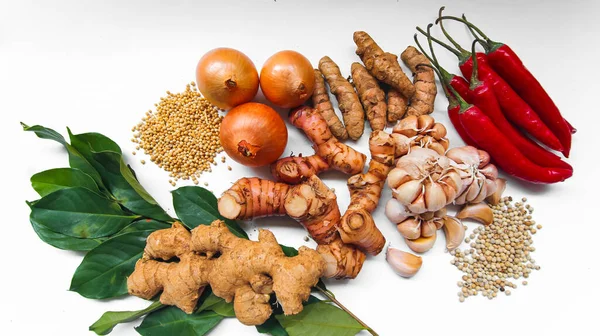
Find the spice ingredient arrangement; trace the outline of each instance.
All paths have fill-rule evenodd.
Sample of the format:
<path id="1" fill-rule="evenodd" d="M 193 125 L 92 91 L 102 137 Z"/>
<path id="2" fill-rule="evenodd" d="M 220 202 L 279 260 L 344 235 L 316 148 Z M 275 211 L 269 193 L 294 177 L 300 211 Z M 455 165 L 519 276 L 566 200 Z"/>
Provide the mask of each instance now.
<path id="1" fill-rule="evenodd" d="M 433 247 L 439 230 L 443 230 L 451 261 L 464 274 L 457 284 L 459 301 L 480 294 L 492 300 L 500 292 L 509 296 L 519 280 L 525 286 L 531 271 L 540 269 L 533 258 L 533 235 L 542 228 L 532 217 L 533 209 L 524 197 L 520 202 L 502 193 L 514 177 L 527 182 L 548 184 L 566 181 L 574 171 L 556 152 L 568 158 L 575 129 L 565 119 L 544 89 L 509 46 L 492 40 L 465 17 L 445 16 L 441 7 L 436 21 L 414 35 L 415 47 L 409 45 L 399 57 L 412 74 L 412 81 L 399 64 L 398 56 L 384 51 L 368 33 L 359 30 L 352 35 L 360 61 L 350 65 L 351 76 L 345 79 L 339 67 L 328 55 L 321 58 L 316 69 L 302 54 L 292 50 L 279 51 L 266 61 L 259 73 L 251 60 L 240 51 L 221 47 L 205 53 L 196 67 L 196 82 L 189 83 L 182 93 L 169 92 L 132 129 L 133 155 L 142 150 L 151 161 L 168 172 L 172 187 L 181 179 L 199 184 L 198 176 L 216 167 L 219 152 L 248 167 L 270 166 L 273 179 L 242 177 L 218 198 L 200 186 L 185 186 L 171 191 L 176 218 L 170 216 L 140 184 L 132 168 L 125 161 L 120 146 L 100 133 L 68 134 L 68 140 L 49 127 L 23 125 L 24 130 L 59 143 L 67 150 L 70 168 L 51 169 L 31 176 L 32 186 L 41 198 L 27 203 L 31 210 L 30 223 L 41 240 L 59 249 L 86 252 L 72 279 L 70 289 L 89 299 L 109 299 L 129 294 L 148 300 L 148 307 L 138 311 L 108 311 L 89 327 L 97 335 L 108 335 L 118 324 L 144 318 L 136 330 L 141 335 L 205 335 L 226 318 L 234 317 L 262 333 L 273 335 L 353 335 L 364 330 L 374 335 L 378 334 L 339 302 L 321 279 L 352 279 L 358 277 L 365 261 L 385 250 L 386 239 L 373 218 L 371 213 L 378 207 L 384 188 L 391 188 L 392 198 L 384 201 L 385 213 L 412 252 L 387 246 L 387 263 L 402 277 L 413 277 L 425 261 L 420 255 Z M 280 246 L 272 232 L 263 228 L 254 242 L 236 221 L 267 216 L 289 216 L 302 225 L 317 244 L 317 248 Z M 287 144 L 287 122 L 270 106 L 253 101 L 260 87 L 269 103 L 289 110 L 288 123 L 301 130 L 313 144 L 314 155 L 281 157 Z M 436 73 L 448 103 L 447 115 L 466 146 L 450 146 L 446 127 L 432 117 L 437 92 Z M 332 169 L 347 174 L 350 203 L 347 209 L 339 209 L 336 194 L 318 175 Z M 460 21 L 472 31 L 473 43 L 467 51 L 443 29 L 445 20 Z M 437 62 L 436 45 L 457 55 L 462 76 L 450 73 Z M 370 127 L 369 156 L 354 149 L 349 140 L 358 140 L 365 131 L 365 120 Z M 482 223 L 469 235 L 462 220 L 473 220 Z M 437 25 L 450 44 L 431 36 L 431 28 Z M 337 116 L 329 91 L 335 96 L 342 118 Z"/>

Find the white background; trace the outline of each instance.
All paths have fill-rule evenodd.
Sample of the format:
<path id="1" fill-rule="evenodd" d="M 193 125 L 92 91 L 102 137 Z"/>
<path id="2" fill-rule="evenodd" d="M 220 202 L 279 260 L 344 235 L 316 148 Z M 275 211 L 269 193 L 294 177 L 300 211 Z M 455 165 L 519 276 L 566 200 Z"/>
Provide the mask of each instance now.
<path id="1" fill-rule="evenodd" d="M 38 171 L 67 165 L 67 156 L 58 144 L 22 132 L 18 121 L 52 127 L 64 133 L 66 125 L 76 132 L 100 131 L 120 144 L 145 187 L 173 215 L 167 174 L 151 164 L 140 165 L 140 155 L 132 158 L 131 128 L 167 89 L 176 92 L 195 79 L 195 64 L 206 51 L 223 45 L 244 51 L 259 68 L 270 55 L 282 49 L 294 49 L 306 55 L 315 66 L 322 55 L 330 55 L 348 76 L 351 62 L 358 61 L 351 35 L 356 30 L 367 30 L 385 50 L 399 54 L 412 40 L 416 25 L 424 27 L 437 16 L 439 1 L 210 1 L 104 1 L 0 2 L 0 133 L 2 148 L 2 215 L 0 286 L 0 323 L 3 335 L 84 335 L 90 325 L 106 310 L 134 310 L 148 305 L 137 297 L 93 302 L 67 290 L 72 276 L 83 254 L 58 250 L 40 241 L 29 224 L 26 200 L 37 199 L 28 178 Z M 575 168 L 575 175 L 565 183 L 549 186 L 531 186 L 509 179 L 508 194 L 518 197 L 527 196 L 536 210 L 533 217 L 545 227 L 535 237 L 535 257 L 542 270 L 532 273 L 527 287 L 519 286 L 510 297 L 500 296 L 492 302 L 479 296 L 459 304 L 456 283 L 462 274 L 450 264 L 441 231 L 436 246 L 425 255 L 422 270 L 410 281 L 395 275 L 385 262 L 385 256 L 369 257 L 357 280 L 327 282 L 339 299 L 381 335 L 408 335 L 418 333 L 452 335 L 473 331 L 490 335 L 560 334 L 585 335 L 597 333 L 598 287 L 598 111 L 598 7 L 598 1 L 504 1 L 482 2 L 448 1 L 447 14 L 460 15 L 463 11 L 491 37 L 509 43 L 546 88 L 565 115 L 577 128 L 570 162 Z M 281 243 L 299 247 L 306 233 L 292 220 L 281 218 L 262 220 L 243 226 L 252 233 L 256 226 L 273 229 Z M 227 171 L 223 165 L 201 178 L 218 195 L 241 176 L 268 176 L 266 169 L 248 170 L 228 160 L 234 171 Z M 380 206 L 375 213 L 377 224 L 394 247 L 407 248 Z M 230 318 L 218 326 L 210 335 L 254 335 L 256 331 Z M 332 173 L 323 175 L 326 182 L 337 190 L 341 210 L 349 204 L 344 175 Z M 311 153 L 307 139 L 291 126 L 287 151 Z M 444 98 L 439 95 L 433 116 L 448 125 Z M 452 72 L 458 72 L 453 56 L 437 47 L 441 62 Z M 469 39 L 464 27 L 448 22 L 448 28 L 466 46 Z M 114 335 L 132 335 L 139 321 L 115 328 Z M 453 145 L 463 144 L 450 126 L 449 136 Z M 366 153 L 367 135 L 354 147 Z M 470 231 L 478 224 L 468 223 Z"/>

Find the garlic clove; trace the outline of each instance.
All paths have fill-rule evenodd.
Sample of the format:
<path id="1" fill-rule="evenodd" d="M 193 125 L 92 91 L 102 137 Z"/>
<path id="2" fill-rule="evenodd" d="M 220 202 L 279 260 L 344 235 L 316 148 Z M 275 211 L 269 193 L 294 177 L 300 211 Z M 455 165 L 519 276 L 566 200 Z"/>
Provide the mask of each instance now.
<path id="1" fill-rule="evenodd" d="M 421 235 L 421 221 L 415 217 L 411 217 L 397 225 L 397 229 L 404 238 L 409 239 L 418 239 Z"/>
<path id="2" fill-rule="evenodd" d="M 475 147 L 471 146 L 465 146 L 461 147 L 456 147 L 449 150 L 446 154 L 447 157 L 459 163 L 463 163 L 472 166 L 478 167 L 480 163 L 479 155 L 478 151 Z"/>
<path id="3" fill-rule="evenodd" d="M 431 129 L 429 131 L 429 135 L 433 137 L 434 139 L 438 141 L 445 137 L 447 135 L 447 131 L 444 125 L 440 123 L 435 123 Z"/>
<path id="4" fill-rule="evenodd" d="M 497 186 L 494 180 L 487 179 L 485 180 L 486 190 L 486 198 L 495 193 L 497 189 Z"/>
<path id="5" fill-rule="evenodd" d="M 481 185 L 480 191 L 474 199 L 469 202 L 471 203 L 479 203 L 483 202 L 488 195 L 488 181 L 491 182 L 490 180 L 484 179 L 482 180 L 478 180 L 478 181 Z"/>
<path id="6" fill-rule="evenodd" d="M 435 234 L 436 230 L 437 232 L 437 227 L 433 220 L 428 220 L 430 221 L 426 221 L 421 224 L 421 236 L 424 237 L 430 237 Z"/>
<path id="7" fill-rule="evenodd" d="M 460 246 L 465 236 L 465 230 L 463 225 L 461 221 L 454 217 L 446 217 L 444 220 L 443 230 L 446 238 L 446 246 L 449 252 Z"/>
<path id="8" fill-rule="evenodd" d="M 449 146 L 449 140 L 447 138 L 443 137 L 444 138 L 438 139 L 438 142 L 443 146 L 445 150 L 448 150 Z"/>
<path id="9" fill-rule="evenodd" d="M 395 157 L 397 158 L 406 154 L 407 154 L 411 145 L 412 140 L 404 135 L 396 133 L 392 133 L 391 136 L 392 137 L 395 144 Z"/>
<path id="10" fill-rule="evenodd" d="M 386 204 L 385 213 L 389 220 L 394 223 L 400 223 L 407 219 L 411 215 L 408 211 L 405 206 L 400 203 L 397 199 L 391 197 Z"/>
<path id="11" fill-rule="evenodd" d="M 483 150 L 478 149 L 479 161 L 479 168 L 486 167 L 484 166 L 488 165 L 491 159 L 489 153 Z"/>
<path id="12" fill-rule="evenodd" d="M 475 201 L 480 194 L 484 185 L 483 181 L 479 180 L 480 179 L 475 179 L 475 180 L 469 187 L 466 192 L 466 201 L 470 203 L 481 203 Z"/>
<path id="13" fill-rule="evenodd" d="M 432 142 L 430 142 L 426 147 L 431 149 L 435 151 L 439 154 L 442 155 L 445 153 L 445 149 L 443 145 L 436 141 Z"/>
<path id="14" fill-rule="evenodd" d="M 420 197 L 422 196 L 423 192 L 423 186 L 420 180 L 410 180 L 400 185 L 394 189 L 395 193 L 395 197 L 404 205 L 409 205 L 414 202 Z"/>
<path id="15" fill-rule="evenodd" d="M 443 189 L 440 184 L 433 182 L 435 183 L 429 183 L 425 185 L 425 201 L 426 207 L 428 211 L 435 211 L 439 210 L 449 203 L 447 201 L 446 195 Z"/>
<path id="16" fill-rule="evenodd" d="M 448 172 L 447 172 L 445 176 L 443 178 L 445 182 L 446 183 L 454 189 L 456 194 L 462 188 L 462 184 L 463 182 L 459 174 L 456 170 L 452 170 Z"/>
<path id="17" fill-rule="evenodd" d="M 467 194 L 468 193 L 464 192 L 458 196 L 454 201 L 454 204 L 458 205 L 462 205 L 468 202 L 466 201 L 467 195 Z"/>
<path id="18" fill-rule="evenodd" d="M 434 232 L 433 236 L 427 237 L 421 237 L 413 240 L 407 239 L 405 239 L 405 241 L 411 250 L 412 250 L 418 253 L 422 253 L 426 252 L 432 248 L 435 242 L 436 238 L 436 233 Z"/>
<path id="19" fill-rule="evenodd" d="M 397 125 L 394 127 L 392 132 L 395 133 L 401 134 L 407 137 L 415 137 L 418 133 L 418 118 L 415 116 L 407 116 L 399 121 Z"/>
<path id="20" fill-rule="evenodd" d="M 467 205 L 460 210 L 456 217 L 460 219 L 472 219 L 480 222 L 486 225 L 492 224 L 493 220 L 493 213 L 491 208 L 485 203 L 481 203 L 477 204 L 471 204 Z"/>
<path id="21" fill-rule="evenodd" d="M 493 205 L 497 205 L 499 203 L 506 188 L 506 180 L 502 178 L 497 178 L 494 182 L 496 185 L 496 189 L 493 194 L 487 197 L 486 200 L 489 204 Z"/>
<path id="22" fill-rule="evenodd" d="M 497 179 L 498 175 L 498 171 L 497 167 L 493 164 L 489 164 L 482 168 L 478 171 L 488 178 L 493 180 Z"/>
<path id="23" fill-rule="evenodd" d="M 422 265 L 422 257 L 390 247 L 389 246 L 386 255 L 386 260 L 395 272 L 401 276 L 407 278 L 414 276 L 420 269 Z"/>
<path id="24" fill-rule="evenodd" d="M 417 125 L 419 132 L 430 130 L 433 126 L 435 122 L 434 118 L 428 115 L 422 115 L 417 118 Z"/>
<path id="25" fill-rule="evenodd" d="M 427 209 L 425 201 L 424 192 L 421 192 L 419 196 L 411 203 L 406 205 L 409 211 L 413 213 L 418 214 L 423 213 L 427 211 Z"/>
<path id="26" fill-rule="evenodd" d="M 407 170 L 399 168 L 393 168 L 388 175 L 387 180 L 388 185 L 393 189 L 403 184 L 411 179 L 410 175 L 408 174 Z"/>

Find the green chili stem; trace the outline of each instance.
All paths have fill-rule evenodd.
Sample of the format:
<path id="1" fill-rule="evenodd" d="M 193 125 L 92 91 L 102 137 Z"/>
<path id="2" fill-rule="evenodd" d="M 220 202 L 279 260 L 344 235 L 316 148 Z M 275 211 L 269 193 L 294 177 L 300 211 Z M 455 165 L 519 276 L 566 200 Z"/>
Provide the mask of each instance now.
<path id="1" fill-rule="evenodd" d="M 461 47 L 448 33 L 445 29 L 441 20 L 440 19 L 439 24 L 441 29 L 445 37 L 462 53 L 467 53 L 468 51 Z M 438 17 L 442 17 L 442 13 L 446 6 L 442 6 L 439 10 Z M 435 22 L 438 23 L 438 21 Z"/>

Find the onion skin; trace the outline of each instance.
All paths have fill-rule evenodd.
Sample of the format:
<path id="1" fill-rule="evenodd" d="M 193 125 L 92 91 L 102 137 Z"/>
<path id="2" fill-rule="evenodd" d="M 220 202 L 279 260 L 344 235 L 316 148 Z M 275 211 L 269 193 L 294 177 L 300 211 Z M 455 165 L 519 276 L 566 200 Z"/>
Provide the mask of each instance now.
<path id="1" fill-rule="evenodd" d="M 206 53 L 199 61 L 196 70 L 196 79 L 199 90 L 206 99 L 216 106 L 222 109 L 229 109 L 252 100 L 258 91 L 259 83 L 258 73 L 254 64 L 246 55 L 239 51 L 229 48 L 216 48 Z"/>
<path id="2" fill-rule="evenodd" d="M 277 53 L 270 57 L 264 64 L 261 70 L 260 77 L 260 82 L 262 91 L 267 99 L 274 104 L 283 108 L 293 108 L 301 105 L 312 95 L 315 85 L 315 76 L 313 68 L 309 60 L 301 54 L 297 52 L 289 50 L 285 50 Z"/>
<path id="3" fill-rule="evenodd" d="M 223 119 L 220 130 L 220 140 L 221 144 L 228 156 L 240 164 L 251 167 L 256 167 L 268 165 L 275 161 L 281 156 L 287 144 L 288 135 L 285 123 L 279 114 L 269 106 L 260 103 L 250 102 L 238 106 L 230 110 Z"/>

